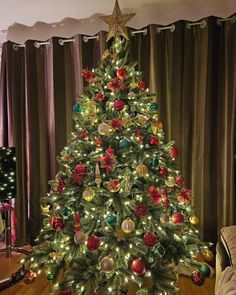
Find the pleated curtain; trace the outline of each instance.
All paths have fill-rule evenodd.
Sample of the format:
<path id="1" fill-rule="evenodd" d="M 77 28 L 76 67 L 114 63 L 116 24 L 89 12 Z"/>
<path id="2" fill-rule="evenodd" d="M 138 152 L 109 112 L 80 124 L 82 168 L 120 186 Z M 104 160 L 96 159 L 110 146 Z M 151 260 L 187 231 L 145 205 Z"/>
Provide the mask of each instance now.
<path id="1" fill-rule="evenodd" d="M 175 140 L 180 153 L 178 164 L 187 184 L 192 190 L 196 213 L 200 218 L 200 227 L 204 240 L 214 242 L 221 227 L 236 223 L 235 179 L 236 129 L 235 111 L 236 105 L 236 22 L 221 22 L 218 26 L 216 17 L 208 17 L 204 27 L 197 25 L 188 27 L 186 21 L 175 22 L 175 31 L 159 30 L 159 25 L 148 25 L 146 34 L 130 34 L 134 30 L 129 28 L 132 56 L 137 62 L 137 69 L 143 72 L 143 76 L 152 92 L 156 93 L 156 100 L 159 104 L 160 115 L 164 125 L 166 140 Z M 41 223 L 39 198 L 49 191 L 48 180 L 53 179 L 60 168 L 55 159 L 65 145 L 70 134 L 73 129 L 72 108 L 77 96 L 83 92 L 83 82 L 80 70 L 86 66 L 92 68 L 98 65 L 104 51 L 108 45 L 105 41 L 105 32 L 99 32 L 99 39 L 84 41 L 83 35 L 74 36 L 74 41 L 60 45 L 60 37 L 53 37 L 44 45 L 35 47 L 36 40 L 30 40 L 25 43 L 25 47 L 14 48 L 14 43 L 9 41 L 3 45 L 0 84 L 0 146 L 16 146 L 17 154 L 17 186 L 16 211 L 18 219 L 17 236 L 18 245 L 33 243 L 39 231 Z"/>

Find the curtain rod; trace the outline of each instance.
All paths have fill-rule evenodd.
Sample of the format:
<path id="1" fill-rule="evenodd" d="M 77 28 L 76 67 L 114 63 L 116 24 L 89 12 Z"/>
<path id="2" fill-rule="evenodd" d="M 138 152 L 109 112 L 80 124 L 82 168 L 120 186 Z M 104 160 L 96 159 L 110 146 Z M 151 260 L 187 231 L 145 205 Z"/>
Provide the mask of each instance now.
<path id="1" fill-rule="evenodd" d="M 207 23 L 206 24 L 206 20 L 201 20 L 203 21 L 195 22 L 187 22 L 186 24 L 186 28 L 189 29 L 193 26 L 200 25 L 200 28 L 204 28 L 205 27 Z"/>
<path id="2" fill-rule="evenodd" d="M 224 18 L 219 18 L 217 19 L 217 23 L 219 26 L 222 22 L 231 21 L 229 22 L 234 23 L 236 20 L 236 15 L 233 16 L 228 18 L 222 19 Z"/>
<path id="3" fill-rule="evenodd" d="M 172 25 L 163 27 L 157 27 L 156 31 L 158 32 L 156 33 L 159 33 L 163 30 L 170 30 L 170 32 L 174 32 L 175 28 L 175 26 L 173 23 Z"/>

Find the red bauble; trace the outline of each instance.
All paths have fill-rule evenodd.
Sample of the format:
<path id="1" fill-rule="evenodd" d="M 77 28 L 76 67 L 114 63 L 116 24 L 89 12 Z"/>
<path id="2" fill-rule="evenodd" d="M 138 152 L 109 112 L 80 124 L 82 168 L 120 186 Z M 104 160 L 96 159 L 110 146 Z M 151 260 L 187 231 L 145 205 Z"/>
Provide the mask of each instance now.
<path id="1" fill-rule="evenodd" d="M 88 138 L 89 134 L 87 130 L 83 130 L 83 131 L 78 132 L 77 137 L 80 141 L 81 140 Z"/>
<path id="2" fill-rule="evenodd" d="M 101 102 L 105 99 L 105 95 L 103 93 L 100 93 L 96 94 L 96 100 L 100 101 Z"/>
<path id="3" fill-rule="evenodd" d="M 57 231 L 61 231 L 63 227 L 63 221 L 60 219 L 56 217 L 52 217 L 52 219 L 50 216 L 50 221 L 49 221 L 53 228 Z"/>
<path id="4" fill-rule="evenodd" d="M 151 232 L 147 232 L 146 234 L 145 232 L 144 238 L 143 236 L 144 242 L 145 244 L 151 247 L 155 245 L 157 241 L 156 235 L 155 234 Z"/>
<path id="5" fill-rule="evenodd" d="M 138 84 L 139 89 L 144 90 L 146 89 L 146 85 L 144 81 L 140 81 Z"/>
<path id="6" fill-rule="evenodd" d="M 147 206 L 143 204 L 140 204 L 136 206 L 135 213 L 138 217 L 142 217 L 146 215 L 148 211 L 148 207 Z"/>
<path id="7" fill-rule="evenodd" d="M 65 291 L 63 291 L 58 295 L 72 295 L 72 292 L 69 290 Z"/>
<path id="8" fill-rule="evenodd" d="M 104 143 L 100 140 L 94 140 L 94 143 L 97 147 L 101 147 L 103 144 Z"/>
<path id="9" fill-rule="evenodd" d="M 184 217 L 181 213 L 177 212 L 172 215 L 172 219 L 173 223 L 179 225 L 184 223 Z"/>
<path id="10" fill-rule="evenodd" d="M 178 157 L 179 153 L 178 149 L 176 147 L 172 147 L 169 151 L 170 156 L 174 159 Z"/>
<path id="11" fill-rule="evenodd" d="M 91 251 L 97 250 L 99 248 L 100 244 L 100 240 L 97 236 L 93 235 L 91 236 L 87 239 L 87 248 Z"/>
<path id="12" fill-rule="evenodd" d="M 166 168 L 160 168 L 159 171 L 160 174 L 164 176 L 168 176 L 169 174 Z"/>
<path id="13" fill-rule="evenodd" d="M 124 80 L 127 76 L 127 70 L 125 68 L 121 68 L 117 70 L 117 76 L 120 80 Z"/>
<path id="14" fill-rule="evenodd" d="M 63 191 L 65 187 L 65 183 L 63 179 L 62 178 L 58 178 L 56 181 L 56 184 L 53 190 L 57 192 L 58 193 L 62 192 Z"/>
<path id="15" fill-rule="evenodd" d="M 133 261 L 131 265 L 131 270 L 134 275 L 139 276 L 143 275 L 144 274 L 146 270 L 146 266 L 144 262 L 140 259 L 137 259 L 133 260 Z"/>
<path id="16" fill-rule="evenodd" d="M 124 106 L 125 106 L 125 102 L 122 100 L 118 100 L 120 99 L 114 101 L 114 108 L 116 111 L 120 111 L 123 110 Z"/>
<path id="17" fill-rule="evenodd" d="M 182 176 L 177 176 L 175 179 L 176 184 L 180 186 L 182 186 L 184 181 Z"/>
<path id="18" fill-rule="evenodd" d="M 150 140 L 150 144 L 153 145 L 157 145 L 159 142 L 159 138 L 156 136 L 151 136 Z"/>
<path id="19" fill-rule="evenodd" d="M 116 129 L 114 130 L 120 131 L 122 128 L 122 122 L 120 118 L 116 118 L 118 119 L 113 119 L 111 123 L 113 129 Z"/>

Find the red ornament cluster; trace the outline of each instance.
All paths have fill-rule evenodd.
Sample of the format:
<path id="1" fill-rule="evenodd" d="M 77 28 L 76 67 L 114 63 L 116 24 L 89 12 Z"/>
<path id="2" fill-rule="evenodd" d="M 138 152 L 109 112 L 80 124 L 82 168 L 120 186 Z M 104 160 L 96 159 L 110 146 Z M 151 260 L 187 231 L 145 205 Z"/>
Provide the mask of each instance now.
<path id="1" fill-rule="evenodd" d="M 105 95 L 103 93 L 100 93 L 96 94 L 96 100 L 100 102 L 101 102 L 105 99 Z"/>
<path id="2" fill-rule="evenodd" d="M 169 151 L 169 153 L 172 159 L 173 158 L 174 159 L 178 157 L 179 153 L 179 151 L 176 147 L 172 147 Z"/>
<path id="3" fill-rule="evenodd" d="M 77 137 L 79 140 L 83 140 L 88 138 L 89 136 L 89 134 L 87 130 L 83 130 L 83 131 L 78 132 Z"/>
<path id="4" fill-rule="evenodd" d="M 88 68 L 87 66 L 82 72 L 82 74 L 88 83 L 94 82 L 93 81 L 93 77 L 94 79 L 93 74 Z"/>
<path id="5" fill-rule="evenodd" d="M 114 151 L 112 148 L 108 148 L 107 150 L 106 148 L 106 155 L 104 156 L 100 156 L 98 159 L 98 160 L 101 164 L 101 167 L 106 169 L 106 173 L 110 172 L 115 166 L 116 161 Z"/>
<path id="6" fill-rule="evenodd" d="M 49 221 L 50 224 L 53 228 L 54 229 L 57 231 L 61 231 L 63 227 L 63 221 L 59 218 L 55 216 L 50 216 Z"/>
<path id="7" fill-rule="evenodd" d="M 168 176 L 169 174 L 167 169 L 165 168 L 160 168 L 159 171 L 160 174 L 164 176 Z"/>
<path id="8" fill-rule="evenodd" d="M 121 80 L 116 77 L 117 78 L 112 79 L 110 83 L 107 86 L 107 88 L 113 92 L 117 92 L 124 89 L 126 87 L 126 83 L 125 85 L 124 81 Z"/>
<path id="9" fill-rule="evenodd" d="M 139 81 L 138 84 L 138 88 L 141 90 L 145 90 L 146 88 L 146 86 L 145 81 Z"/>
<path id="10" fill-rule="evenodd" d="M 119 118 L 115 118 L 117 119 L 113 119 L 111 123 L 113 129 L 117 131 L 121 131 L 122 129 L 122 120 Z"/>

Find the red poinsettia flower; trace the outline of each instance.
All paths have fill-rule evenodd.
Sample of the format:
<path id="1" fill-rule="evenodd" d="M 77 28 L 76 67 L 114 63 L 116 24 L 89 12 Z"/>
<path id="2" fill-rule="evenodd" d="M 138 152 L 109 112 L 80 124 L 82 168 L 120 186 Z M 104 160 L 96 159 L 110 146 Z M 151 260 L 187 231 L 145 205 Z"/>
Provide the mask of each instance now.
<path id="1" fill-rule="evenodd" d="M 148 194 L 151 198 L 154 203 L 160 204 L 162 200 L 162 196 L 158 189 L 155 186 L 151 186 L 147 191 Z"/>
<path id="2" fill-rule="evenodd" d="M 117 78 L 112 79 L 112 81 L 108 84 L 107 88 L 113 92 L 117 92 L 124 89 L 126 86 L 126 84 L 121 80 L 116 77 Z"/>
<path id="3" fill-rule="evenodd" d="M 79 164 L 77 165 L 76 166 L 74 172 L 72 174 L 72 178 L 74 183 L 81 185 L 82 184 L 84 179 L 86 176 L 87 172 L 87 168 L 85 164 Z"/>
<path id="4" fill-rule="evenodd" d="M 124 80 L 127 76 L 127 74 L 128 74 L 126 69 L 124 68 L 119 68 L 117 71 L 117 76 L 120 80 Z"/>
<path id="5" fill-rule="evenodd" d="M 178 193 L 177 198 L 179 202 L 180 205 L 187 204 L 187 206 L 190 202 L 191 195 L 191 191 L 190 190 L 186 190 L 184 191 L 180 191 L 182 192 Z"/>
<path id="6" fill-rule="evenodd" d="M 106 169 L 106 173 L 107 173 L 114 169 L 115 168 L 116 158 L 115 160 L 114 150 L 112 148 L 108 148 L 106 151 L 106 156 L 100 156 L 98 159 L 98 160 L 101 164 L 101 167 Z"/>
<path id="7" fill-rule="evenodd" d="M 86 69 L 85 68 L 82 72 L 82 74 L 88 83 L 94 82 L 93 81 L 93 77 L 94 79 L 92 71 L 89 70 L 87 66 Z"/>

